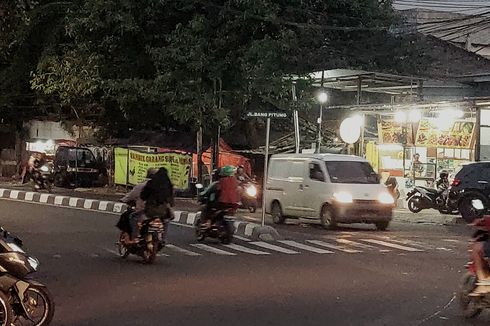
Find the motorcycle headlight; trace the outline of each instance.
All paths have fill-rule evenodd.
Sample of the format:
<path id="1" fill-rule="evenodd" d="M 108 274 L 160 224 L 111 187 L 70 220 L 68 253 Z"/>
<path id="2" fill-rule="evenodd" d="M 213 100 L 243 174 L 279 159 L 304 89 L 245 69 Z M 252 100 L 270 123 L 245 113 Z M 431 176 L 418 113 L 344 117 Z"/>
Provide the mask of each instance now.
<path id="1" fill-rule="evenodd" d="M 28 261 L 30 265 L 32 268 L 33 269 L 37 271 L 37 269 L 39 265 L 39 261 L 36 259 L 32 257 L 28 257 Z"/>
<path id="2" fill-rule="evenodd" d="M 338 202 L 341 203 L 351 203 L 353 202 L 353 198 L 351 194 L 347 192 L 343 191 L 339 192 L 337 192 L 333 194 L 334 199 Z"/>
<path id="3" fill-rule="evenodd" d="M 252 185 L 252 186 L 247 187 L 246 190 L 247 195 L 251 197 L 255 197 L 257 194 L 257 189 L 256 187 Z"/>
<path id="4" fill-rule="evenodd" d="M 39 169 L 43 172 L 49 172 L 49 167 L 45 165 L 43 166 Z"/>
<path id="5" fill-rule="evenodd" d="M 378 201 L 383 204 L 394 204 L 394 199 L 389 193 L 383 192 L 378 197 Z"/>
<path id="6" fill-rule="evenodd" d="M 11 249 L 12 251 L 21 253 L 25 253 L 25 251 L 20 247 L 16 244 L 12 243 L 8 243 L 8 245 Z"/>

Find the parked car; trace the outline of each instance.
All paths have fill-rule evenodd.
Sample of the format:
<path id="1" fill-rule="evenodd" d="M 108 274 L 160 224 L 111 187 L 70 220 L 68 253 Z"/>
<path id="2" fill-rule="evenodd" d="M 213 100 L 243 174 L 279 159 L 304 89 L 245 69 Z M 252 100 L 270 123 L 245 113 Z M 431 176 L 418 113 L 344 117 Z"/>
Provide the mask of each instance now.
<path id="1" fill-rule="evenodd" d="M 462 166 L 453 179 L 449 193 L 449 201 L 452 206 L 457 207 L 463 218 L 466 220 L 474 211 L 472 207 L 472 200 L 477 199 L 481 200 L 484 206 L 488 209 L 490 202 L 490 161 L 486 161 L 482 162 L 476 162 L 462 165 Z"/>
<path id="2" fill-rule="evenodd" d="M 54 160 L 54 179 L 55 185 L 64 187 L 69 186 L 85 186 L 89 187 L 95 184 L 99 179 L 101 172 L 97 162 L 92 152 L 88 148 L 62 146 L 57 149 Z"/>
<path id="3" fill-rule="evenodd" d="M 380 179 L 366 159 L 354 156 L 333 154 L 284 154 L 271 156 L 266 187 L 266 212 L 271 214 L 275 223 L 283 223 L 286 218 L 303 218 L 319 221 L 323 227 L 335 227 L 337 223 L 373 223 L 380 230 L 385 230 L 391 221 L 394 204 L 394 199 L 385 186 L 380 183 Z"/>

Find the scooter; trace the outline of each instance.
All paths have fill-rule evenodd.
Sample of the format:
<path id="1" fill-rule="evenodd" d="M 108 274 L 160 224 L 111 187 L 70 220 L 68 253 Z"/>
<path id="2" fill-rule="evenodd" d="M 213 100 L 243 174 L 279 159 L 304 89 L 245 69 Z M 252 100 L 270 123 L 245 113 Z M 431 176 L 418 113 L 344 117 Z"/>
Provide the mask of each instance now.
<path id="1" fill-rule="evenodd" d="M 437 189 L 419 186 L 416 186 L 413 190 L 408 193 L 406 199 L 408 202 L 408 207 L 410 211 L 414 213 L 418 213 L 424 209 L 434 209 L 438 210 L 441 214 L 459 214 L 457 207 L 450 206 L 448 200 L 449 189 L 443 189 L 442 191 Z"/>
<path id="2" fill-rule="evenodd" d="M 165 235 L 165 225 L 160 218 L 145 219 L 142 223 L 140 229 L 140 235 L 136 243 L 128 243 L 127 240 L 131 231 L 121 225 L 129 225 L 129 219 L 131 215 L 134 211 L 133 207 L 128 206 L 128 210 L 124 212 L 117 226 L 121 231 L 119 239 L 116 244 L 120 256 L 125 259 L 131 254 L 132 254 L 142 257 L 145 263 L 150 264 L 154 262 L 158 252 L 164 248 L 165 244 L 164 233 Z M 127 221 L 123 221 L 124 219 L 128 219 Z"/>
<path id="3" fill-rule="evenodd" d="M 201 218 L 197 218 L 194 225 L 196 234 L 197 241 L 201 242 L 205 240 L 207 237 L 219 239 L 223 244 L 230 244 L 233 239 L 234 229 L 233 220 L 229 218 L 234 215 L 235 209 L 231 208 L 219 210 L 217 209 L 213 209 L 209 212 L 209 218 L 211 219 L 211 223 L 208 227 L 204 226 Z M 210 197 L 201 193 L 198 196 L 198 201 L 204 206 L 200 213 L 205 210 L 205 206 L 207 206 Z M 203 185 L 199 184 L 195 186 L 199 190 L 203 189 Z"/>
<path id="4" fill-rule="evenodd" d="M 471 261 L 466 264 L 467 272 L 463 277 L 459 297 L 460 304 L 463 310 L 463 313 L 466 318 L 473 318 L 479 315 L 484 310 L 490 310 L 490 293 L 482 295 L 474 295 L 473 292 L 477 286 L 490 286 L 489 284 L 479 282 L 476 267 L 474 261 Z M 477 241 L 477 242 L 488 241 L 489 237 L 490 225 L 486 225 L 484 228 L 480 228 L 473 234 L 472 242 Z M 472 201 L 474 213 L 471 218 L 477 218 L 482 217 L 485 210 L 482 201 L 477 199 Z M 478 226 L 482 227 L 482 225 Z"/>
<path id="5" fill-rule="evenodd" d="M 51 163 L 47 163 L 35 169 L 31 174 L 30 179 L 33 191 L 46 190 L 50 193 L 52 192 L 52 188 L 54 181 L 54 168 Z"/>
<path id="6" fill-rule="evenodd" d="M 241 201 L 240 208 L 248 209 L 251 213 L 255 213 L 256 210 L 258 205 L 257 197 L 258 195 L 258 190 L 256 185 L 253 181 L 249 181 L 247 182 L 243 182 L 241 185 Z"/>
<path id="7" fill-rule="evenodd" d="M 12 311 L 4 316 L 2 325 L 24 324 L 39 326 L 49 325 L 53 318 L 55 308 L 53 299 L 46 286 L 28 277 L 39 269 L 39 261 L 25 252 L 22 247 L 22 241 L 2 228 L 0 228 L 0 289 L 1 297 L 7 297 Z M 4 323 L 10 319 L 10 323 Z"/>

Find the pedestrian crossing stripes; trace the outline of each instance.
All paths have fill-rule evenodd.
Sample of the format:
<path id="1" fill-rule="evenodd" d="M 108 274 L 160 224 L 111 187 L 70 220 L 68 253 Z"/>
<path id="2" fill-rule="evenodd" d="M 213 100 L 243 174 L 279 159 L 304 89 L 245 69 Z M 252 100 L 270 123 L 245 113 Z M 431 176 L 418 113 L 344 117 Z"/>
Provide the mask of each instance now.
<path id="1" fill-rule="evenodd" d="M 413 245 L 401 244 L 404 240 L 386 239 L 381 237 L 375 238 L 346 239 L 345 237 L 327 237 L 320 240 L 316 239 L 302 240 L 280 240 L 272 242 L 258 241 L 247 241 L 236 239 L 234 243 L 225 245 L 212 241 L 200 243 L 176 244 L 177 243 L 168 244 L 159 255 L 166 257 L 185 256 L 189 257 L 212 256 L 228 256 L 232 257 L 241 255 L 262 256 L 283 255 L 283 256 L 304 254 L 319 255 L 346 254 L 374 253 L 395 254 L 423 253 L 432 250 L 441 252 L 441 247 L 427 245 L 424 250 L 424 244 L 421 242 L 417 242 Z M 104 249 L 105 251 L 115 253 L 115 250 Z"/>

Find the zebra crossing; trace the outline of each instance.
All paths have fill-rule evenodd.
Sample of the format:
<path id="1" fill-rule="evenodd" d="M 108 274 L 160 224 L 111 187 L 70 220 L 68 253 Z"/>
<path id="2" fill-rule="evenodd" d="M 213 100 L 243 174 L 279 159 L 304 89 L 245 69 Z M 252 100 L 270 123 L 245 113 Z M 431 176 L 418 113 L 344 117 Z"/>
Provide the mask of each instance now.
<path id="1" fill-rule="evenodd" d="M 410 254 L 422 253 L 432 251 L 444 251 L 449 252 L 458 250 L 460 244 L 446 239 L 441 241 L 442 245 L 435 245 L 418 241 L 402 239 L 398 239 L 379 237 L 374 238 L 362 237 L 358 238 L 346 237 L 326 237 L 319 239 L 297 240 L 280 240 L 271 242 L 237 239 L 231 244 L 223 245 L 212 241 L 200 243 L 177 244 L 175 243 L 167 244 L 165 248 L 159 255 L 168 257 L 177 256 L 197 257 L 210 255 L 215 256 L 237 256 L 241 255 L 260 256 L 283 255 L 283 256 L 308 254 L 313 255 L 328 255 L 343 254 L 352 255 L 364 253 L 399 254 Z"/>

